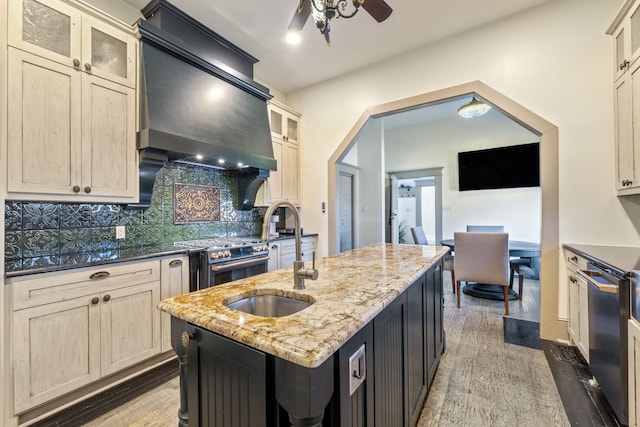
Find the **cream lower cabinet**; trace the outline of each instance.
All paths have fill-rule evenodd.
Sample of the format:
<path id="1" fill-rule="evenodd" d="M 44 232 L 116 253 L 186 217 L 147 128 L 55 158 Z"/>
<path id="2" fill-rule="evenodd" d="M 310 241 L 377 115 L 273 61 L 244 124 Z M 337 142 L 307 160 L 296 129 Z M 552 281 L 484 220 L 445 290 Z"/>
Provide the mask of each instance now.
<path id="1" fill-rule="evenodd" d="M 295 251 L 295 239 L 287 239 L 280 241 L 280 263 L 279 268 L 285 268 L 293 266 L 296 254 Z M 301 238 L 301 259 L 305 262 L 309 262 L 313 260 L 316 245 L 317 237 L 313 236 L 306 236 Z"/>
<path id="2" fill-rule="evenodd" d="M 161 280 L 161 298 L 162 300 L 189 292 L 189 261 L 188 256 L 184 255 L 163 258 L 160 260 Z M 162 339 L 161 348 L 162 352 L 168 351 L 172 350 L 171 343 L 171 316 L 167 313 L 161 313 L 161 321 Z"/>
<path id="3" fill-rule="evenodd" d="M 14 412 L 18 414 L 146 359 L 161 352 L 161 327 L 160 312 L 157 308 L 160 298 L 160 263 L 157 259 L 150 261 L 132 262 L 8 279 L 12 294 L 13 312 L 11 329 L 14 394 Z"/>
<path id="4" fill-rule="evenodd" d="M 640 323 L 633 318 L 628 321 L 628 396 L 629 418 L 629 427 L 640 427 Z"/>
<path id="5" fill-rule="evenodd" d="M 588 315 L 588 285 L 585 279 L 576 274 L 578 270 L 582 270 L 587 268 L 587 260 L 572 252 L 565 249 L 565 258 L 567 267 L 569 306 L 568 332 L 572 340 L 587 362 L 589 362 L 589 338 Z"/>

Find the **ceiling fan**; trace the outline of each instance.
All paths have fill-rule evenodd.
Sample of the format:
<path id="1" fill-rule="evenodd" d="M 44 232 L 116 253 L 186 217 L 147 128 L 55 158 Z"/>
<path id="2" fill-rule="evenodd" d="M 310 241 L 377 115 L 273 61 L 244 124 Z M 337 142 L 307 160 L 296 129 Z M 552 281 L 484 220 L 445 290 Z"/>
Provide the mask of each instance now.
<path id="1" fill-rule="evenodd" d="M 334 17 L 351 18 L 357 13 L 360 7 L 366 10 L 377 22 L 381 22 L 387 19 L 392 12 L 392 8 L 383 0 L 351 0 L 354 9 L 350 12 L 347 11 L 348 0 L 299 0 L 299 4 L 288 27 L 288 31 L 300 31 L 304 26 L 309 16 L 312 15 L 317 27 L 324 36 L 328 46 L 330 42 L 329 34 L 330 30 L 330 25 L 329 21 Z"/>

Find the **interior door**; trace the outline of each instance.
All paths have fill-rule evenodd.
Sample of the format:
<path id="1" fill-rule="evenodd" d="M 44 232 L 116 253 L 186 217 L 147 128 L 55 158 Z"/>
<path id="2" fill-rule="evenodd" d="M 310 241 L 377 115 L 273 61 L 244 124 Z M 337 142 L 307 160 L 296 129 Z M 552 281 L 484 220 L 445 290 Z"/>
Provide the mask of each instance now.
<path id="1" fill-rule="evenodd" d="M 353 175 L 344 173 L 339 173 L 339 220 L 340 252 L 342 252 L 353 249 Z"/>

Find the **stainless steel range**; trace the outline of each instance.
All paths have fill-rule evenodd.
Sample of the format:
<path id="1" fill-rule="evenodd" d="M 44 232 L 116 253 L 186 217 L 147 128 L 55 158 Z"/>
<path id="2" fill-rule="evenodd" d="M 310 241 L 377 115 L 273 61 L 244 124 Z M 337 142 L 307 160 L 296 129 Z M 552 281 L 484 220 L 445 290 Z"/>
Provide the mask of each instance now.
<path id="1" fill-rule="evenodd" d="M 258 239 L 250 237 L 226 237 L 221 238 L 175 242 L 175 246 L 184 247 L 192 249 L 192 254 L 190 258 L 190 269 L 191 273 L 190 284 L 190 291 L 206 288 L 266 272 L 269 258 L 268 245 Z"/>

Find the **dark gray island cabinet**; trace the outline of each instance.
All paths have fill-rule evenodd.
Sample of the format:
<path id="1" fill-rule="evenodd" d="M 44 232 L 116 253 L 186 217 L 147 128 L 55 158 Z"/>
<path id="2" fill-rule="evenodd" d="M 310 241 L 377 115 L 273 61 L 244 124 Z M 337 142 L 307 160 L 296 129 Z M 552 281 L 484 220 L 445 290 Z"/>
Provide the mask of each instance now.
<path id="1" fill-rule="evenodd" d="M 416 424 L 445 346 L 443 313 L 442 259 L 438 258 L 405 289 L 318 366 L 306 367 L 251 347 L 176 317 L 172 317 L 172 345 L 178 356 L 181 368 L 181 394 L 180 425 L 217 427 L 264 426 L 276 427 L 285 426 L 412 426 Z"/>

